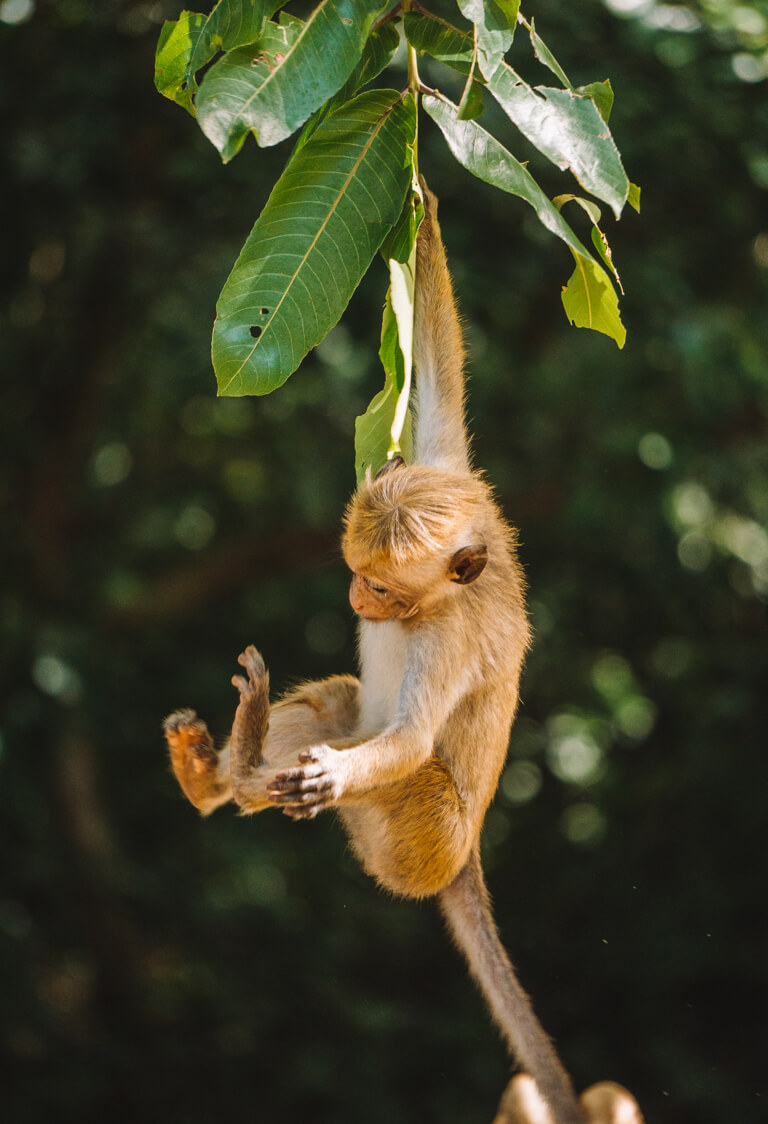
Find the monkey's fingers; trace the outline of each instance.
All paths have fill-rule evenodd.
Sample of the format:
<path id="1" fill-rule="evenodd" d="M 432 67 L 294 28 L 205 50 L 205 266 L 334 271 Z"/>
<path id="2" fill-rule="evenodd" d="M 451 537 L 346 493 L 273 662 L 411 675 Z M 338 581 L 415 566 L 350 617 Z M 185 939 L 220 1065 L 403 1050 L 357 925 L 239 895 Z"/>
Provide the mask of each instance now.
<path id="1" fill-rule="evenodd" d="M 334 802 L 331 794 L 316 793 L 318 794 L 307 794 L 308 798 L 307 802 L 302 803 L 295 801 L 282 808 L 283 814 L 295 820 L 315 818 L 319 813 L 333 806 Z"/>
<path id="2" fill-rule="evenodd" d="M 320 762 L 287 769 L 278 772 L 269 787 L 278 787 L 282 789 L 287 789 L 289 785 L 294 785 L 298 791 L 303 786 L 303 782 L 312 780 L 321 776 L 326 772 L 325 766 Z"/>

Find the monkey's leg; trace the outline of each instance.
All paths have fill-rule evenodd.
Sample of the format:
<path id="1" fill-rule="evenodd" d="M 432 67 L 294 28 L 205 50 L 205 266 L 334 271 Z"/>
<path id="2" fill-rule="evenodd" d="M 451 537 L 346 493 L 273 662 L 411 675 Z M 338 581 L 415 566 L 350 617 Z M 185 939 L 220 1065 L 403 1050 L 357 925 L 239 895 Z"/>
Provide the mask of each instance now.
<path id="1" fill-rule="evenodd" d="M 215 809 L 232 798 L 229 764 L 229 747 L 217 753 L 206 725 L 190 708 L 173 713 L 165 720 L 163 728 L 170 753 L 171 764 L 177 780 L 187 798 L 203 815 L 208 815 Z"/>
<path id="2" fill-rule="evenodd" d="M 585 1117 L 579 1106 L 570 1080 L 551 1042 L 538 1021 L 528 997 L 520 985 L 499 936 L 492 914 L 477 849 L 473 849 L 465 866 L 455 880 L 440 893 L 440 904 L 456 943 L 466 957 L 470 971 L 482 989 L 495 1020 L 502 1032 L 512 1053 L 524 1069 L 534 1080 L 552 1115 L 554 1124 L 584 1124 Z"/>
<path id="3" fill-rule="evenodd" d="M 240 693 L 240 700 L 236 711 L 229 743 L 230 757 L 230 770 L 234 799 L 243 808 L 246 795 L 246 788 L 250 785 L 252 776 L 263 762 L 263 745 L 269 724 L 270 709 L 269 702 L 269 677 L 262 657 L 254 646 L 250 645 L 238 657 L 238 661 L 247 673 L 247 677 L 234 676 L 231 681 Z"/>
<path id="4" fill-rule="evenodd" d="M 264 727 L 266 691 L 260 699 L 258 688 L 244 696 L 245 681 L 238 677 L 233 680 L 241 691 L 241 702 L 236 715 L 231 742 L 231 766 L 235 799 L 243 812 L 254 813 L 277 805 L 269 791 L 277 771 L 294 764 L 299 754 L 311 746 L 331 738 L 351 738 L 359 719 L 359 681 L 351 676 L 339 676 L 302 685 L 274 705 L 268 713 L 268 730 Z"/>

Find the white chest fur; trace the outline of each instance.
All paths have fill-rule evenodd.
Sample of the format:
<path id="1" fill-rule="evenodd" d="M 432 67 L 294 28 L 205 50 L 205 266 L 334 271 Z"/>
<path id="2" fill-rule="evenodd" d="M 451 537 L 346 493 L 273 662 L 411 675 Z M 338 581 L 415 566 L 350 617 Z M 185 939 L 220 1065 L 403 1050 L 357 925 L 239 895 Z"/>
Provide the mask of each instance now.
<path id="1" fill-rule="evenodd" d="M 406 631 L 398 620 L 371 622 L 362 620 L 359 637 L 362 693 L 361 720 L 361 731 L 369 736 L 379 732 L 392 723 L 397 713 L 406 655 Z"/>

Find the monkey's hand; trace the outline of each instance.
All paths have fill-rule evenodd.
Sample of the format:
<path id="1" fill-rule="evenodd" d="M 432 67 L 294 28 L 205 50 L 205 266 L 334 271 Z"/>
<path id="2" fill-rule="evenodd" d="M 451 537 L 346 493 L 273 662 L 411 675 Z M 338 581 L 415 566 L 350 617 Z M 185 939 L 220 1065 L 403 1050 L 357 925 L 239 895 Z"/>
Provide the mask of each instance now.
<path id="1" fill-rule="evenodd" d="M 282 808 L 284 814 L 294 819 L 311 819 L 323 810 L 337 803 L 345 789 L 345 754 L 326 745 L 318 745 L 298 754 L 301 766 L 280 771 L 268 786 L 268 797 L 271 803 Z"/>
<path id="2" fill-rule="evenodd" d="M 219 795 L 221 788 L 218 776 L 219 756 L 214 746 L 206 724 L 190 708 L 176 712 L 165 719 L 163 726 L 165 737 L 169 748 L 172 768 L 182 790 L 192 804 L 205 814 L 212 809 L 211 800 Z"/>

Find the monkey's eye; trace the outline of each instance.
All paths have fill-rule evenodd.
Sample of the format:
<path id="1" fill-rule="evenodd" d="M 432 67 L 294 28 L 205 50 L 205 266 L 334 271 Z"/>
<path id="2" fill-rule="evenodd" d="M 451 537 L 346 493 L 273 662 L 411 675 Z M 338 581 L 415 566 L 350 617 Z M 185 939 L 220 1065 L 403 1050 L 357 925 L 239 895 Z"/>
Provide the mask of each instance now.
<path id="1" fill-rule="evenodd" d="M 368 589 L 373 592 L 380 595 L 386 595 L 388 591 L 385 587 L 377 586 L 367 578 L 363 578 L 363 582 Z"/>

